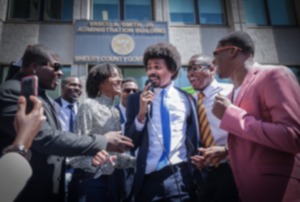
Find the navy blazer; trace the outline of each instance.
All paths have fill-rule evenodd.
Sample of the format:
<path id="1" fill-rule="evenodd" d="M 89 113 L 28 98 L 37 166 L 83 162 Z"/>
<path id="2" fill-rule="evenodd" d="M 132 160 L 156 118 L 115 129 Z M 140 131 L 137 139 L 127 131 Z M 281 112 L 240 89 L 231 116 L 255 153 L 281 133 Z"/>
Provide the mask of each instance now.
<path id="1" fill-rule="evenodd" d="M 124 117 L 119 105 L 118 103 L 115 107 L 117 108 L 120 114 L 120 120 L 121 124 L 124 124 L 125 122 L 125 117 Z"/>
<path id="2" fill-rule="evenodd" d="M 127 121 L 125 125 L 125 135 L 132 138 L 135 148 L 139 148 L 137 159 L 137 167 L 135 180 L 134 185 L 134 192 L 136 196 L 141 190 L 145 173 L 146 163 L 148 151 L 149 143 L 148 133 L 147 126 L 149 120 L 147 116 L 144 128 L 140 131 L 136 131 L 135 120 L 139 110 L 139 104 L 140 96 L 141 92 L 138 92 L 129 96 L 128 100 L 127 109 Z M 190 95 L 178 88 L 175 88 L 184 94 L 188 99 L 189 103 L 191 106 L 192 112 L 190 116 L 187 121 L 186 138 L 187 156 L 188 160 L 190 156 L 197 153 L 198 144 L 200 140 L 198 125 L 197 120 L 197 115 L 194 98 Z M 195 172 L 194 166 L 190 165 L 191 172 Z"/>

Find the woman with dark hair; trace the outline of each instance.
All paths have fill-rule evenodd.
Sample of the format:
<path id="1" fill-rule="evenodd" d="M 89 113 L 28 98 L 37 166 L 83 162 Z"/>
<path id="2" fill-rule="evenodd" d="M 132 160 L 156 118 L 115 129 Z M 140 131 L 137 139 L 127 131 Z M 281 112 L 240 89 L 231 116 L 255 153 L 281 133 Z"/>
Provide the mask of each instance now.
<path id="1" fill-rule="evenodd" d="M 90 134 L 104 134 L 109 131 L 121 131 L 120 118 L 119 112 L 115 107 L 114 102 L 115 96 L 119 95 L 121 91 L 121 86 L 122 76 L 118 67 L 113 64 L 101 64 L 93 67 L 89 73 L 86 84 L 86 90 L 88 97 L 79 107 L 75 126 L 77 135 Z M 114 166 L 108 161 L 102 166 L 100 178 L 96 175 L 99 170 L 98 167 L 91 165 L 91 157 L 81 156 L 72 158 L 70 163 L 75 169 L 69 188 L 70 194 L 68 195 L 76 198 L 69 198 L 69 201 L 92 202 L 90 201 L 105 202 L 111 202 L 120 201 L 122 191 L 121 183 L 115 183 Z M 111 160 L 114 155 L 116 155 L 117 159 L 115 163 L 116 168 L 124 168 L 133 167 L 135 164 L 135 160 L 129 154 L 113 153 L 108 154 L 106 151 L 102 151 L 104 156 Z"/>

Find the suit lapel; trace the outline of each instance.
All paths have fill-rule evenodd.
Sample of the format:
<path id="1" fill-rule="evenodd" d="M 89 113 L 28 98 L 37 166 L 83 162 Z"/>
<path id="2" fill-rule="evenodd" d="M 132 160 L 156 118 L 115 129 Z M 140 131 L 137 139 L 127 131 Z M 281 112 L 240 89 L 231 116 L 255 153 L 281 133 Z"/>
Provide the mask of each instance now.
<path id="1" fill-rule="evenodd" d="M 56 110 L 55 103 L 53 100 L 44 93 L 39 95 L 43 98 L 42 99 L 45 112 L 46 115 L 48 115 L 47 118 L 49 122 L 52 126 L 54 126 L 59 129 L 61 129 L 61 126 L 57 116 Z M 57 104 L 56 104 L 57 107 L 59 105 Z"/>
<path id="2" fill-rule="evenodd" d="M 120 114 L 120 120 L 121 124 L 125 123 L 125 119 L 123 115 L 122 111 L 119 105 L 116 105 L 116 107 L 118 110 Z"/>
<path id="3" fill-rule="evenodd" d="M 241 86 L 241 88 L 234 102 L 235 105 L 238 106 L 240 105 L 242 99 L 247 92 L 248 89 L 252 82 L 253 82 L 255 77 L 258 70 L 255 68 L 256 69 L 251 69 L 246 76 Z M 228 96 L 230 96 L 231 99 L 233 95 L 232 93 Z"/>

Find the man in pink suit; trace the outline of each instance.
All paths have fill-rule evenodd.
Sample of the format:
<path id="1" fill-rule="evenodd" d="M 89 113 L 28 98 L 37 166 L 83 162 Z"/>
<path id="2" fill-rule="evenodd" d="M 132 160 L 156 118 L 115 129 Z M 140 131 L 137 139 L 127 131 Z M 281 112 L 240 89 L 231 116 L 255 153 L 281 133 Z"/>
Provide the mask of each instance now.
<path id="1" fill-rule="evenodd" d="M 253 62 L 254 52 L 254 43 L 250 36 L 244 32 L 238 31 L 230 34 L 220 40 L 214 53 L 217 72 L 221 78 L 230 78 L 234 85 L 234 89 L 229 98 L 220 95 L 216 96 L 215 102 L 213 108 L 214 115 L 221 120 L 220 127 L 229 132 L 228 141 L 228 149 L 229 159 L 238 188 L 240 196 L 242 202 L 246 201 L 253 202 L 300 202 L 300 90 L 299 85 L 294 75 L 287 67 L 271 65 L 261 65 Z"/>

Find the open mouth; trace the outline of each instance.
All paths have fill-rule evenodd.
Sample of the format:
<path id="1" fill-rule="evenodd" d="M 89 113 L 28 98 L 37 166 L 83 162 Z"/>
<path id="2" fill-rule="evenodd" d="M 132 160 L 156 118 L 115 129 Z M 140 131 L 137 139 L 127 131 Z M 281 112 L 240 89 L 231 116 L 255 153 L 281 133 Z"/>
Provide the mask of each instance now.
<path id="1" fill-rule="evenodd" d="M 153 84 L 154 86 L 158 86 L 159 85 L 159 81 L 160 81 L 158 76 L 156 75 L 152 76 L 149 77 L 149 78 Z"/>
<path id="2" fill-rule="evenodd" d="M 79 93 L 80 92 L 75 91 L 71 93 L 73 94 L 71 96 L 75 98 L 78 98 L 80 96 Z"/>

